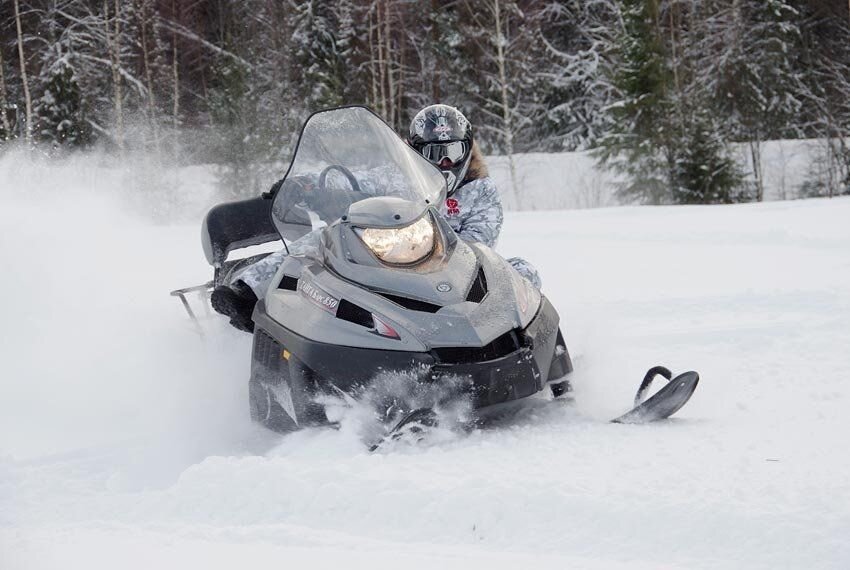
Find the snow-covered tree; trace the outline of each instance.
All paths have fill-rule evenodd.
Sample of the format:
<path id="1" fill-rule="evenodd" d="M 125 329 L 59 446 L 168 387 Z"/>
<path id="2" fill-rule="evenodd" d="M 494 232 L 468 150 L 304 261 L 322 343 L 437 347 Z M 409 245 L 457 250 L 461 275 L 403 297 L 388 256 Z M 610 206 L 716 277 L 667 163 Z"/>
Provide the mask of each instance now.
<path id="1" fill-rule="evenodd" d="M 535 66 L 536 90 L 545 111 L 537 125 L 543 147 L 548 150 L 574 150 L 592 147 L 610 127 L 610 116 L 605 110 L 612 101 L 614 90 L 610 80 L 610 57 L 620 20 L 619 7 L 614 0 L 549 0 L 540 6 L 534 17 L 539 33 L 539 63 Z"/>
<path id="2" fill-rule="evenodd" d="M 337 24 L 336 45 L 342 81 L 340 99 L 345 104 L 365 103 L 367 99 L 366 95 L 368 91 L 367 70 L 366 62 L 368 57 L 368 51 L 363 40 L 363 34 L 360 24 L 365 21 L 368 6 L 354 0 L 337 0 L 334 9 Z"/>
<path id="3" fill-rule="evenodd" d="M 408 86 L 412 114 L 427 105 L 437 103 L 452 104 L 473 116 L 474 95 L 478 92 L 477 75 L 473 59 L 465 48 L 465 40 L 462 24 L 463 4 L 457 0 L 442 1 L 431 0 L 429 8 L 418 14 L 418 19 L 411 18 L 411 25 L 406 29 L 407 42 L 412 53 L 411 62 L 415 69 Z"/>
<path id="4" fill-rule="evenodd" d="M 414 4 L 400 0 L 372 0 L 366 13 L 366 36 L 368 40 L 368 50 L 363 50 L 367 56 L 365 68 L 368 74 L 368 101 L 376 112 L 395 128 L 401 130 L 407 126 L 407 86 L 413 82 L 408 63 L 410 47 L 413 40 L 409 31 L 409 25 L 416 14 L 412 11 L 428 4 Z"/>
<path id="5" fill-rule="evenodd" d="M 671 180 L 669 174 L 675 162 L 670 143 L 671 129 L 669 118 L 674 109 L 668 96 L 671 79 L 657 25 L 658 3 L 654 0 L 621 0 L 621 11 L 623 26 L 617 42 L 616 64 L 611 70 L 611 81 L 616 90 L 615 99 L 607 110 L 612 118 L 612 128 L 600 141 L 598 155 L 602 163 L 626 175 L 626 183 L 621 189 L 621 195 L 648 203 L 664 203 L 670 200 Z"/>
<path id="6" fill-rule="evenodd" d="M 133 0 L 132 13 L 135 35 L 134 41 L 136 48 L 138 64 L 141 68 L 139 75 L 144 85 L 144 91 L 140 93 L 139 105 L 143 108 L 150 142 L 157 153 L 161 153 L 164 133 L 169 123 L 173 123 L 173 117 L 169 117 L 166 109 L 162 104 L 171 92 L 168 87 L 170 71 L 166 63 L 167 51 L 162 35 L 161 16 L 154 0 Z"/>
<path id="7" fill-rule="evenodd" d="M 46 71 L 47 79 L 42 95 L 35 103 L 35 115 L 37 119 L 37 137 L 39 141 L 49 143 L 53 148 L 86 146 L 91 140 L 91 128 L 85 117 L 81 93 L 73 69 L 65 58 L 60 58 Z"/>
<path id="8" fill-rule="evenodd" d="M 737 201 L 746 198 L 740 172 L 732 158 L 722 124 L 714 118 L 709 95 L 694 69 L 697 65 L 693 41 L 696 36 L 682 31 L 692 31 L 699 27 L 695 12 L 684 13 L 677 2 L 622 0 L 623 28 L 616 57 L 618 65 L 612 79 L 618 91 L 615 101 L 610 107 L 612 121 L 610 130 L 601 140 L 599 156 L 603 163 L 625 174 L 626 181 L 621 190 L 621 196 L 649 203 L 705 203 Z"/>
<path id="9" fill-rule="evenodd" d="M 292 42 L 296 60 L 303 75 L 297 83 L 304 96 L 304 105 L 312 111 L 341 104 L 344 81 L 342 74 L 342 62 L 337 44 L 335 15 L 330 2 L 319 0 L 298 0 L 292 2 L 293 16 L 293 25 Z"/>
<path id="10" fill-rule="evenodd" d="M 847 142 L 850 135 L 850 52 L 846 49 L 850 42 L 850 4 L 810 0 L 801 9 L 804 23 L 802 27 L 803 42 L 801 75 L 804 79 L 802 116 L 804 121 L 803 128 L 808 135 L 819 139 L 821 148 L 811 167 L 812 174 L 801 189 L 804 195 L 814 195 L 831 196 L 850 193 L 850 147 Z"/>
<path id="11" fill-rule="evenodd" d="M 468 80 L 478 82 L 472 90 L 476 106 L 470 118 L 483 136 L 485 149 L 497 150 L 507 154 L 514 200 L 518 198 L 519 188 L 514 153 L 534 149 L 533 136 L 542 108 L 534 90 L 534 45 L 535 33 L 530 16 L 515 0 L 467 0 L 464 4 L 461 27 L 466 39 L 466 48 L 473 50 L 476 74 Z"/>
<path id="12" fill-rule="evenodd" d="M 727 141 L 723 137 L 723 131 L 707 105 L 703 105 L 692 109 L 684 124 L 685 128 L 677 133 L 667 151 L 671 161 L 670 168 L 670 202 L 678 204 L 725 204 L 746 201 L 753 199 L 742 182 L 742 176 L 738 164 L 730 154 Z"/>
<path id="13" fill-rule="evenodd" d="M 179 0 L 8 0 L 0 3 L 0 103 L 4 108 L 0 137 L 31 132 L 32 143 L 68 146 L 89 138 L 115 151 L 157 150 L 154 154 L 223 164 L 222 184 L 232 195 L 258 191 L 281 170 L 303 118 L 317 108 L 346 103 L 367 103 L 402 133 L 419 107 L 436 102 L 458 105 L 470 118 L 485 152 L 507 154 L 512 165 L 514 153 L 597 148 L 607 165 L 624 173 L 624 197 L 650 202 L 730 201 L 748 197 L 729 151 L 748 148 L 755 197 L 764 196 L 760 146 L 768 139 L 806 137 L 821 141 L 806 194 L 834 195 L 850 188 L 850 2 L 827 0 L 298 0 L 226 2 L 183 2 Z"/>
<path id="14" fill-rule="evenodd" d="M 793 126 L 796 115 L 801 110 L 800 83 L 797 75 L 800 39 L 796 10 L 785 0 L 734 0 L 730 2 L 706 2 L 710 10 L 697 14 L 696 23 L 688 32 L 693 37 L 689 56 L 700 88 L 711 95 L 710 105 L 726 119 L 724 129 L 731 139 L 748 143 L 750 150 L 751 166 L 759 201 L 764 195 L 761 149 L 762 142 L 774 138 L 799 135 Z"/>

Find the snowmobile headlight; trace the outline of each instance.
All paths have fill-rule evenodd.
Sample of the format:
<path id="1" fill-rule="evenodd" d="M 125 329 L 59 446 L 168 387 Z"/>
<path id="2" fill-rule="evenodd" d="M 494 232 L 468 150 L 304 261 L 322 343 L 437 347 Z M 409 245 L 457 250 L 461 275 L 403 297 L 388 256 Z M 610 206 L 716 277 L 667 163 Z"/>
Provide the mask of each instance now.
<path id="1" fill-rule="evenodd" d="M 375 228 L 357 228 L 356 231 L 368 248 L 381 260 L 389 264 L 408 265 L 421 260 L 430 254 L 434 247 L 434 228 L 429 215 L 425 215 L 417 221 L 405 227 L 389 229 Z"/>

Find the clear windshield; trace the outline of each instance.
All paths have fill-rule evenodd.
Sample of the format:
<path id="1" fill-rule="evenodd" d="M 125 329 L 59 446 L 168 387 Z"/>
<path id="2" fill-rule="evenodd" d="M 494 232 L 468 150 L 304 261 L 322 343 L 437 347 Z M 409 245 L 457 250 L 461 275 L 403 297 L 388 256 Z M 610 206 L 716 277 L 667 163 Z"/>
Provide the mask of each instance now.
<path id="1" fill-rule="evenodd" d="M 381 119 L 364 107 L 346 107 L 319 112 L 312 115 L 304 126 L 291 166 L 275 198 L 272 209 L 272 219 L 283 238 L 295 239 L 314 229 L 330 224 L 345 215 L 352 203 L 374 196 L 393 196 L 423 204 L 439 204 L 446 188 L 445 179 L 438 169 L 410 147 Z"/>

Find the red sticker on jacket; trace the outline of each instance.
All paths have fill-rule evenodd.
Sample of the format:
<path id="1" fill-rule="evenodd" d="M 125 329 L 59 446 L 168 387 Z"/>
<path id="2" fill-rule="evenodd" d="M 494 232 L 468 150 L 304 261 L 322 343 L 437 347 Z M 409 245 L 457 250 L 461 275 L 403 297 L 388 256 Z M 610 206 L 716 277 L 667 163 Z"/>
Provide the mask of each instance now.
<path id="1" fill-rule="evenodd" d="M 457 199 L 453 198 L 449 198 L 446 200 L 447 214 L 450 216 L 454 216 L 460 213 L 459 203 Z"/>

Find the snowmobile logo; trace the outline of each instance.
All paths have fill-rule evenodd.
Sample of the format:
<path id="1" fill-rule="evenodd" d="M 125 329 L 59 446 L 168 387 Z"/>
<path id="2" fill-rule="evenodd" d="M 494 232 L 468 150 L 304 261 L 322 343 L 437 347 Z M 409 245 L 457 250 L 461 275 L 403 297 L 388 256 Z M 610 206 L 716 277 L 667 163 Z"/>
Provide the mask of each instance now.
<path id="1" fill-rule="evenodd" d="M 321 308 L 335 315 L 339 302 L 339 300 L 333 297 L 317 287 L 305 281 L 300 280 L 298 286 L 299 291 L 306 297 Z"/>
<path id="2" fill-rule="evenodd" d="M 458 200 L 454 198 L 449 198 L 446 200 L 447 216 L 456 216 L 460 214 L 460 209 Z"/>

